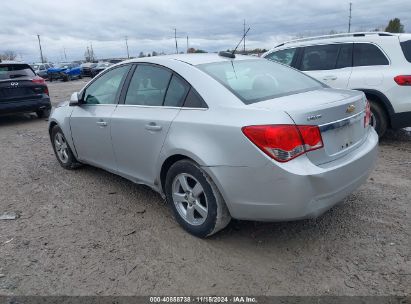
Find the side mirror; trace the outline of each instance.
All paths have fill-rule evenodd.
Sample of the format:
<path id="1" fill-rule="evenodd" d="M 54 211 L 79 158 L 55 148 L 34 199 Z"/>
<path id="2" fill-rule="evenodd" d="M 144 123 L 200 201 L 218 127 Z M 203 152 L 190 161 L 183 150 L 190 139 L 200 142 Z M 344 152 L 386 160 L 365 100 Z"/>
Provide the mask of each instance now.
<path id="1" fill-rule="evenodd" d="M 72 106 L 76 106 L 80 105 L 79 95 L 78 92 L 76 92 L 71 95 L 71 96 L 69 105 Z"/>

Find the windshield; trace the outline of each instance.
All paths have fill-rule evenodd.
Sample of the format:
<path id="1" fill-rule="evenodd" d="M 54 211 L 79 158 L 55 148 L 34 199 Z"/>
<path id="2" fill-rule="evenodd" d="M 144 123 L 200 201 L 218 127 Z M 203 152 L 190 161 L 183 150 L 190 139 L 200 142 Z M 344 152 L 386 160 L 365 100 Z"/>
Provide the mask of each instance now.
<path id="1" fill-rule="evenodd" d="M 22 77 L 34 77 L 35 75 L 31 68 L 26 64 L 8 64 L 6 65 L 0 65 L 0 79 L 12 79 Z"/>
<path id="2" fill-rule="evenodd" d="M 35 70 L 37 70 L 41 67 L 38 65 L 31 65 L 31 67 Z"/>
<path id="3" fill-rule="evenodd" d="M 58 68 L 62 68 L 67 69 L 71 67 L 70 64 L 64 63 L 60 63 L 59 65 L 58 63 L 56 67 Z"/>
<path id="4" fill-rule="evenodd" d="M 402 50 L 404 54 L 404 55 L 408 62 L 411 62 L 411 40 L 407 40 L 409 41 L 404 41 L 400 43 L 401 45 Z"/>
<path id="5" fill-rule="evenodd" d="M 318 89 L 324 87 L 321 83 L 307 76 L 302 73 L 280 64 L 267 60 L 258 59 L 254 60 L 234 60 L 198 65 L 199 68 L 221 83 L 234 94 L 242 100 L 245 104 L 249 104 L 282 96 Z"/>

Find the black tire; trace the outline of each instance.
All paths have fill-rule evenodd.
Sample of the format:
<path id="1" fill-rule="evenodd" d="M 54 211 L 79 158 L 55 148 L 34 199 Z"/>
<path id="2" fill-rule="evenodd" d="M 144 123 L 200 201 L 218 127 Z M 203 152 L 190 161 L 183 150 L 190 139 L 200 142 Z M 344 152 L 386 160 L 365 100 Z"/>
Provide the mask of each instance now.
<path id="1" fill-rule="evenodd" d="M 374 101 L 369 99 L 371 111 L 372 115 L 370 123 L 375 129 L 377 133 L 380 138 L 384 135 L 387 129 L 388 125 L 388 120 L 387 115 L 385 111 L 378 103 Z"/>
<path id="2" fill-rule="evenodd" d="M 177 222 L 188 232 L 195 236 L 203 238 L 211 235 L 226 227 L 230 221 L 231 217 L 224 201 L 224 200 L 216 186 L 209 176 L 194 162 L 189 160 L 181 160 L 172 165 L 168 171 L 165 182 L 165 189 L 166 199 L 173 210 Z M 187 174 L 195 178 L 196 182 L 200 183 L 203 189 L 202 195 L 207 204 L 207 215 L 203 223 L 199 225 L 190 224 L 179 212 L 173 198 L 173 184 L 180 174 Z"/>
<path id="3" fill-rule="evenodd" d="M 80 74 L 78 78 L 81 79 L 84 77 Z"/>
<path id="4" fill-rule="evenodd" d="M 50 82 L 53 82 L 53 77 L 50 76 L 49 79 Z"/>
<path id="5" fill-rule="evenodd" d="M 46 110 L 40 110 L 36 111 L 37 117 L 40 119 L 44 118 L 48 118 L 50 114 L 50 110 L 48 109 Z"/>
<path id="6" fill-rule="evenodd" d="M 69 170 L 74 169 L 82 165 L 76 160 L 76 159 L 69 145 L 68 144 L 62 131 L 59 126 L 54 126 L 51 133 L 51 138 L 52 146 L 58 161 L 62 167 Z M 67 159 L 63 161 L 59 155 L 58 150 L 56 146 L 56 137 L 60 134 L 64 140 L 67 146 Z"/>

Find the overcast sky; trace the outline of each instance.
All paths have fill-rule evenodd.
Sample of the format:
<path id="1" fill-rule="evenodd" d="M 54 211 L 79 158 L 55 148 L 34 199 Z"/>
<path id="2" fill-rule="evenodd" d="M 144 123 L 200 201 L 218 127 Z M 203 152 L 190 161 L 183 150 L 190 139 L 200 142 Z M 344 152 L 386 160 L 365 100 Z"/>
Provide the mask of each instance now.
<path id="1" fill-rule="evenodd" d="M 199 48 L 209 51 L 216 51 L 234 47 L 241 37 L 243 30 L 243 19 L 251 29 L 246 41 L 248 47 L 270 48 L 277 43 L 298 35 L 312 35 L 325 34 L 332 30 L 348 31 L 349 1 L 318 0 L 314 1 L 264 0 L 255 1 L 249 0 L 158 0 L 154 1 L 128 0 L 101 1 L 93 0 L 22 0 L 10 1 L 2 1 L 0 8 L 0 53 L 6 50 L 13 50 L 25 61 L 39 61 L 37 34 L 41 35 L 43 52 L 49 61 L 64 61 L 64 48 L 68 60 L 82 59 L 87 46 L 92 44 L 97 58 L 127 56 L 124 37 L 128 36 L 130 55 L 137 56 L 141 51 L 149 53 L 153 51 L 171 53 L 175 51 L 174 28 L 177 28 L 179 51 L 186 51 L 186 38 L 188 34 L 190 47 Z M 353 0 L 352 30 L 363 31 L 385 26 L 389 19 L 399 17 L 407 32 L 411 32 L 411 0 Z"/>

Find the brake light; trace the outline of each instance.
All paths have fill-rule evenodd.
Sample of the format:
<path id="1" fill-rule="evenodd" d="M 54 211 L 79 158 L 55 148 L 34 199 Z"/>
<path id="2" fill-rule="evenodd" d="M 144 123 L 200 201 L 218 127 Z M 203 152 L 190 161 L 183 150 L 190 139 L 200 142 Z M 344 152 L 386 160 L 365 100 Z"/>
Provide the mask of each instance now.
<path id="1" fill-rule="evenodd" d="M 411 86 L 411 75 L 400 75 L 395 77 L 394 76 L 394 80 L 398 85 L 403 86 Z"/>
<path id="2" fill-rule="evenodd" d="M 323 147 L 323 143 L 320 131 L 318 126 L 302 125 L 260 125 L 258 126 L 247 126 L 242 128 L 242 131 L 248 139 L 252 142 L 266 154 L 270 157 L 280 162 L 287 162 L 307 152 L 318 149 Z"/>
<path id="3" fill-rule="evenodd" d="M 364 127 L 365 129 L 368 125 L 369 126 L 371 119 L 371 110 L 369 101 L 367 99 L 366 104 L 365 110 L 364 123 Z"/>
<path id="4" fill-rule="evenodd" d="M 41 77 L 40 76 L 36 76 L 36 77 L 32 79 L 33 84 L 34 83 L 41 84 L 45 84 L 45 80 Z"/>

